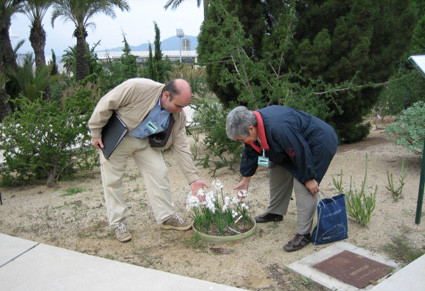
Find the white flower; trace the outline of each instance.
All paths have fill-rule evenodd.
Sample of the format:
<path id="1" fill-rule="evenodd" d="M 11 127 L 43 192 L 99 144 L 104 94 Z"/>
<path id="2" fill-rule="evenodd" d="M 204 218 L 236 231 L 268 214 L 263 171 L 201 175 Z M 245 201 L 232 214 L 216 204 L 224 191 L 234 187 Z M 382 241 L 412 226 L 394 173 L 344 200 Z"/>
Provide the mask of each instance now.
<path id="1" fill-rule="evenodd" d="M 208 199 L 214 202 L 215 200 L 215 196 L 213 191 L 210 191 L 205 194 L 205 197 L 208 201 Z"/>
<path id="2" fill-rule="evenodd" d="M 222 208 L 222 211 L 225 212 L 229 207 L 230 202 L 230 198 L 231 197 L 228 196 L 224 197 L 224 204 Z"/>
<path id="3" fill-rule="evenodd" d="M 222 185 L 221 181 L 217 179 L 218 180 L 214 180 L 212 183 L 212 184 L 216 190 L 216 191 L 220 191 L 224 186 Z"/>
<path id="4" fill-rule="evenodd" d="M 197 196 L 205 197 L 205 193 L 203 189 L 202 188 L 198 190 Z"/>
<path id="5" fill-rule="evenodd" d="M 186 201 L 186 208 L 188 211 L 192 209 L 192 208 L 196 208 L 200 206 L 200 202 L 197 196 L 193 196 L 192 193 L 189 193 L 189 194 Z"/>
<path id="6" fill-rule="evenodd" d="M 238 214 L 235 210 L 232 210 L 232 217 L 235 218 Z"/>
<path id="7" fill-rule="evenodd" d="M 214 203 L 215 201 L 215 197 L 213 191 L 211 191 L 207 193 L 205 198 L 206 206 L 209 209 L 214 213 L 215 213 L 215 207 Z"/>
<path id="8" fill-rule="evenodd" d="M 248 191 L 246 190 L 239 190 L 237 194 L 238 198 L 246 198 L 248 194 Z"/>
<path id="9" fill-rule="evenodd" d="M 239 204 L 239 203 L 241 200 L 235 197 L 233 197 L 231 201 L 231 203 L 235 205 Z"/>
<path id="10" fill-rule="evenodd" d="M 247 204 L 246 203 L 242 203 L 241 206 L 242 209 L 244 209 L 248 210 L 249 208 Z"/>

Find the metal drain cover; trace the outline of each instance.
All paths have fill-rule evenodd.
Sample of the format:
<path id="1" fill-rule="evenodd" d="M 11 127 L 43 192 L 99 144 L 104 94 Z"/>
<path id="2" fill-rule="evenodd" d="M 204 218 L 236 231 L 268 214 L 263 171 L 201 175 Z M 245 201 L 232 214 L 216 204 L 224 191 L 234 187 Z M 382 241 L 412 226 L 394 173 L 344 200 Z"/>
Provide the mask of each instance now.
<path id="1" fill-rule="evenodd" d="M 321 262 L 312 267 L 339 280 L 343 282 L 359 288 L 363 288 L 369 285 L 371 282 L 376 281 L 393 271 L 392 267 L 373 260 L 346 250 Z"/>

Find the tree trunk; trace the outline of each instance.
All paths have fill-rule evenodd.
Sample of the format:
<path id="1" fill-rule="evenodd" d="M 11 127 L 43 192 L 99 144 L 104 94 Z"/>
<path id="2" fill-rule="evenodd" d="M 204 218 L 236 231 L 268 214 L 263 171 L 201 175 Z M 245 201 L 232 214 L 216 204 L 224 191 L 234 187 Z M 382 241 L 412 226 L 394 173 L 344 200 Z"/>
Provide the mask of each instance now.
<path id="1" fill-rule="evenodd" d="M 14 70 L 17 70 L 17 65 L 15 57 L 11 43 L 9 34 L 10 24 L 11 26 L 10 17 L 6 22 L 5 26 L 0 29 L 0 72 L 4 73 L 7 68 L 10 68 Z"/>
<path id="2" fill-rule="evenodd" d="M 37 71 L 46 66 L 45 55 L 44 51 L 46 42 L 46 33 L 41 22 L 41 18 L 36 18 L 33 23 L 33 25 L 31 28 L 30 35 L 29 39 L 35 54 L 35 62 Z M 42 97 L 46 100 L 50 100 L 50 89 L 51 88 L 47 87 Z"/>
<path id="3" fill-rule="evenodd" d="M 79 81 L 83 80 L 88 74 L 88 65 L 86 57 L 86 41 L 87 33 L 85 29 L 83 28 L 79 28 L 77 27 L 74 33 L 74 35 L 77 39 L 76 56 L 76 80 Z"/>
<path id="4" fill-rule="evenodd" d="M 57 161 L 53 167 L 54 168 L 49 169 L 48 178 L 47 176 L 46 186 L 50 188 L 51 187 L 53 187 L 56 181 L 57 171 L 58 168 Z"/>
<path id="5" fill-rule="evenodd" d="M 8 115 L 12 113 L 12 110 L 10 105 L 8 101 L 7 100 L 7 95 L 4 84 L 0 89 L 0 122 L 2 122 L 4 118 Z"/>
<path id="6" fill-rule="evenodd" d="M 6 23 L 4 27 L 0 29 L 0 73 L 4 74 L 7 69 L 17 70 L 17 65 L 14 53 L 12 47 L 9 35 L 10 22 L 10 18 L 4 23 Z M 4 81 L 0 81 L 0 122 L 8 115 L 12 113 L 11 107 L 7 99 L 7 93 L 5 87 Z"/>
<path id="7" fill-rule="evenodd" d="M 46 40 L 46 34 L 40 19 L 38 18 L 34 20 L 33 25 L 30 32 L 30 36 L 29 38 L 30 42 L 35 54 L 35 61 L 37 70 L 38 70 L 46 65 L 45 58 L 45 52 L 44 52 Z"/>
<path id="8" fill-rule="evenodd" d="M 203 0 L 203 5 L 204 17 L 204 21 L 206 20 L 207 16 L 206 16 L 207 14 L 208 0 Z"/>

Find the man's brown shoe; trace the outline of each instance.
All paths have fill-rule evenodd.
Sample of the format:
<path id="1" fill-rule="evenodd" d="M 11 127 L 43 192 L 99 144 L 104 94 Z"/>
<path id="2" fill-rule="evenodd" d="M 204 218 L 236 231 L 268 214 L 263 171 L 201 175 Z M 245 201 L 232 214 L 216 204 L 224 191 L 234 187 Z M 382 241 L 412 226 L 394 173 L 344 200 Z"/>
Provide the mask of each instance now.
<path id="1" fill-rule="evenodd" d="M 115 237 L 121 242 L 126 242 L 131 240 L 132 238 L 132 236 L 130 232 L 126 226 L 123 222 L 119 222 L 117 227 L 115 229 Z"/>
<path id="2" fill-rule="evenodd" d="M 175 230 L 179 230 L 183 231 L 188 230 L 192 228 L 192 223 L 185 222 L 178 214 L 173 214 L 169 219 L 162 223 L 161 228 L 164 229 L 168 230 L 172 229 Z"/>
<path id="3" fill-rule="evenodd" d="M 295 237 L 284 246 L 284 250 L 288 252 L 296 251 L 302 248 L 308 244 L 309 244 L 311 240 L 306 238 L 305 236 L 297 233 Z"/>

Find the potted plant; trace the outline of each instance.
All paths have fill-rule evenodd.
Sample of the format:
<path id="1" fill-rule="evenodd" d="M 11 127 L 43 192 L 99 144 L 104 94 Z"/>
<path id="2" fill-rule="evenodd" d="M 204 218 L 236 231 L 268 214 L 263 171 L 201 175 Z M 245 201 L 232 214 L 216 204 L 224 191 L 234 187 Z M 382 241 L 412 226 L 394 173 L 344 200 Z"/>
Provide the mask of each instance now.
<path id="1" fill-rule="evenodd" d="M 254 219 L 248 214 L 249 206 L 243 201 L 247 196 L 247 191 L 239 191 L 238 196 L 232 198 L 223 194 L 223 184 L 218 180 L 214 180 L 212 184 L 215 190 L 207 191 L 201 189 L 196 196 L 189 192 L 186 205 L 187 210 L 192 212 L 191 216 L 193 220 L 193 228 L 195 235 L 207 241 L 214 242 L 225 242 L 237 240 L 248 237 L 255 232 L 256 224 Z"/>

